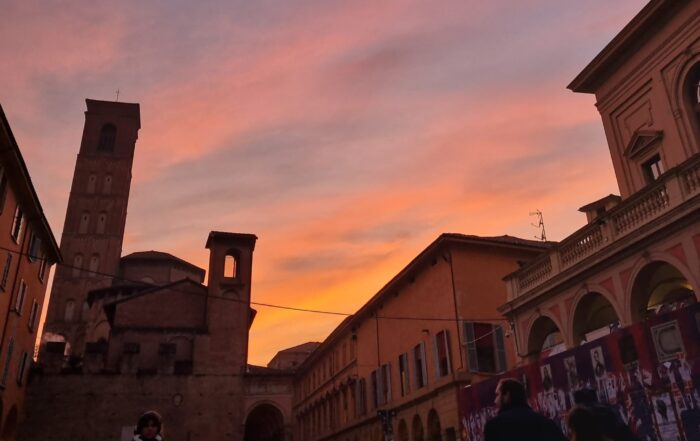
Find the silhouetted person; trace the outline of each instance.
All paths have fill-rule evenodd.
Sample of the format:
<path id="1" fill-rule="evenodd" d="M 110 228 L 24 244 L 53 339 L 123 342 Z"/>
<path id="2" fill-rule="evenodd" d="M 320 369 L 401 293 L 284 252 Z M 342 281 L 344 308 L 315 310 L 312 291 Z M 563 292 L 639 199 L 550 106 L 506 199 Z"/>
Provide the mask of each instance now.
<path id="1" fill-rule="evenodd" d="M 161 436 L 162 422 L 161 416 L 156 411 L 148 411 L 139 418 L 133 439 L 133 441 L 163 441 L 163 437 Z"/>
<path id="2" fill-rule="evenodd" d="M 598 401 L 596 392 L 591 389 L 582 389 L 574 392 L 574 401 L 577 407 L 582 407 L 588 409 L 593 416 L 597 425 L 605 436 L 613 441 L 639 441 L 639 439 L 623 421 L 618 413 L 609 406 L 603 404 Z"/>
<path id="3" fill-rule="evenodd" d="M 553 421 L 533 411 L 527 403 L 526 393 L 523 384 L 514 379 L 502 379 L 497 385 L 495 405 L 499 408 L 498 415 L 487 422 L 484 431 L 484 441 L 566 441 L 565 437 Z"/>
<path id="4" fill-rule="evenodd" d="M 567 423 L 571 432 L 571 441 L 608 441 L 611 439 L 604 435 L 595 415 L 589 408 L 582 406 L 576 406 L 570 410 L 567 416 Z"/>

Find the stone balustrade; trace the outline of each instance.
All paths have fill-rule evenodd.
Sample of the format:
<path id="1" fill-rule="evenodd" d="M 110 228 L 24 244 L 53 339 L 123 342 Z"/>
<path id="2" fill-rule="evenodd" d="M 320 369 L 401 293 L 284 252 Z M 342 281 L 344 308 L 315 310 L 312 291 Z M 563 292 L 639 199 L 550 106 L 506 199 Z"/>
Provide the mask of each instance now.
<path id="1" fill-rule="evenodd" d="M 661 176 L 658 182 L 638 192 L 592 222 L 571 235 L 543 255 L 506 278 L 508 289 L 508 299 L 513 300 L 534 290 L 540 285 L 561 272 L 572 267 L 605 248 L 616 241 L 682 204 L 700 193 L 700 154 Z"/>

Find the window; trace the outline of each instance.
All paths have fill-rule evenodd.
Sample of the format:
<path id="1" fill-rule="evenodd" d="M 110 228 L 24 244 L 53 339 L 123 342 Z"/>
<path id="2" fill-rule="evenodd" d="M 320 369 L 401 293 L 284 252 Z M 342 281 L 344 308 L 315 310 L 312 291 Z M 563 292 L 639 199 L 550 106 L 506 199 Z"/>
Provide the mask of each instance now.
<path id="1" fill-rule="evenodd" d="M 2 375 L 0 378 L 0 386 L 4 388 L 7 383 L 7 379 L 9 372 L 10 365 L 14 348 L 14 337 L 10 337 L 8 345 L 7 353 L 3 370 Z"/>
<path id="2" fill-rule="evenodd" d="M 99 269 L 99 257 L 97 254 L 93 254 L 91 257 L 89 265 L 89 272 L 88 276 L 90 277 L 94 277 L 97 273 Z"/>
<path id="3" fill-rule="evenodd" d="M 4 289 L 5 290 L 9 276 L 10 271 L 13 257 L 11 253 L 8 253 L 5 262 L 4 268 L 2 273 L 2 277 L 0 280 L 0 288 Z"/>
<path id="4" fill-rule="evenodd" d="M 86 234 L 88 231 L 90 219 L 90 213 L 88 212 L 83 212 L 83 214 L 81 215 L 78 232 L 81 234 Z"/>
<path id="5" fill-rule="evenodd" d="M 42 254 L 40 258 L 40 265 L 38 273 L 38 277 L 41 282 L 45 281 L 46 272 L 49 265 L 48 264 L 48 260 L 45 255 Z"/>
<path id="6" fill-rule="evenodd" d="M 11 232 L 11 236 L 13 240 L 17 243 L 19 242 L 24 218 L 24 214 L 19 204 L 16 208 L 12 227 Z"/>
<path id="7" fill-rule="evenodd" d="M 7 192 L 8 182 L 7 176 L 4 169 L 0 167 L 0 213 L 2 213 Z"/>
<path id="8" fill-rule="evenodd" d="M 379 401 L 380 405 L 388 404 L 391 400 L 391 365 L 387 363 L 381 366 L 380 370 L 379 381 Z"/>
<path id="9" fill-rule="evenodd" d="M 408 355 L 407 353 L 399 354 L 399 375 L 401 391 L 401 396 L 406 396 L 410 391 L 410 383 Z"/>
<path id="10" fill-rule="evenodd" d="M 100 137 L 98 147 L 98 151 L 107 152 L 114 152 L 114 147 L 116 135 L 116 127 L 111 124 L 105 124 L 102 128 L 100 133 Z"/>
<path id="11" fill-rule="evenodd" d="M 379 404 L 379 387 L 377 370 L 373 370 L 370 375 L 370 383 L 372 390 L 372 407 L 377 408 Z"/>
<path id="12" fill-rule="evenodd" d="M 414 368 L 416 389 L 419 389 L 427 385 L 427 372 L 425 356 L 425 345 L 422 341 L 421 343 L 415 346 L 413 350 L 414 362 Z"/>
<path id="13" fill-rule="evenodd" d="M 24 375 L 28 361 L 28 353 L 24 352 L 20 360 L 17 373 L 17 379 L 16 377 L 17 384 L 21 386 L 23 382 Z"/>
<path id="14" fill-rule="evenodd" d="M 224 277 L 229 278 L 237 278 L 237 258 L 233 255 L 230 254 L 225 257 Z"/>
<path id="15" fill-rule="evenodd" d="M 75 277 L 79 277 L 82 269 L 83 260 L 83 256 L 80 254 L 76 254 L 74 257 L 73 261 L 72 270 L 72 276 Z"/>
<path id="16" fill-rule="evenodd" d="M 38 318 L 39 312 L 39 305 L 37 301 L 33 300 L 29 318 L 28 322 L 28 326 L 30 333 L 33 333 L 35 329 L 36 322 Z"/>
<path id="17" fill-rule="evenodd" d="M 41 253 L 41 249 L 42 243 L 40 238 L 35 234 L 31 234 L 29 249 L 28 255 L 28 259 L 32 262 L 36 261 L 40 257 Z"/>
<path id="18" fill-rule="evenodd" d="M 71 299 L 69 299 L 68 301 L 67 299 L 64 309 L 64 320 L 65 322 L 69 322 L 73 321 L 75 313 L 75 301 Z"/>
<path id="19" fill-rule="evenodd" d="M 642 167 L 645 179 L 648 184 L 654 183 L 664 172 L 663 165 L 659 154 L 657 154 L 642 164 Z"/>
<path id="20" fill-rule="evenodd" d="M 470 371 L 493 373 L 502 372 L 506 370 L 506 359 L 503 328 L 497 324 L 473 322 L 464 322 L 464 327 L 465 345 L 467 349 Z"/>
<path id="21" fill-rule="evenodd" d="M 108 175 L 105 176 L 102 191 L 103 194 L 110 194 L 111 192 L 112 180 L 112 176 L 108 174 Z"/>
<path id="22" fill-rule="evenodd" d="M 90 174 L 88 178 L 87 191 L 87 193 L 91 194 L 95 193 L 95 192 L 97 177 L 95 174 Z"/>
<path id="23" fill-rule="evenodd" d="M 26 297 L 27 289 L 27 285 L 23 278 L 20 282 L 15 300 L 14 309 L 20 316 L 22 313 L 23 305 Z"/>
<path id="24" fill-rule="evenodd" d="M 105 230 L 107 215 L 107 214 L 103 212 L 99 214 L 97 222 L 96 231 L 97 234 L 104 234 Z"/>
<path id="25" fill-rule="evenodd" d="M 449 348 L 449 339 L 447 330 L 443 330 L 434 335 L 433 339 L 433 343 L 435 362 L 436 378 L 440 378 L 449 375 L 451 372 L 451 368 Z"/>
<path id="26" fill-rule="evenodd" d="M 355 383 L 355 398 L 356 416 L 362 416 L 366 414 L 366 380 L 363 378 L 359 378 Z"/>

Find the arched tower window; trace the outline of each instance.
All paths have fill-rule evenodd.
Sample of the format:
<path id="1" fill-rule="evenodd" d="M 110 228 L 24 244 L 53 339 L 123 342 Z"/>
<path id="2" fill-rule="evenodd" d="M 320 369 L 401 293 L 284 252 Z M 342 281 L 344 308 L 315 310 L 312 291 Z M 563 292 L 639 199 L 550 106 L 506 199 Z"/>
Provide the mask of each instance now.
<path id="1" fill-rule="evenodd" d="M 95 192 L 97 177 L 95 174 L 90 174 L 88 178 L 87 191 L 87 193 L 91 194 Z"/>
<path id="2" fill-rule="evenodd" d="M 75 314 L 75 301 L 71 299 L 70 299 L 66 301 L 66 302 L 64 310 L 64 320 L 65 322 L 69 322 L 73 321 Z"/>
<path id="3" fill-rule="evenodd" d="M 94 277 L 99 269 L 99 255 L 95 254 L 93 254 L 90 259 L 89 268 L 90 273 L 89 274 L 90 277 Z"/>
<path id="4" fill-rule="evenodd" d="M 83 256 L 80 254 L 76 254 L 74 257 L 73 261 L 72 274 L 73 277 L 79 277 L 80 275 L 81 270 L 83 262 Z"/>
<path id="5" fill-rule="evenodd" d="M 96 231 L 97 234 L 103 234 L 105 233 L 107 214 L 103 212 L 99 214 L 97 222 Z"/>
<path id="6" fill-rule="evenodd" d="M 114 147 L 116 135 L 116 127 L 112 124 L 105 124 L 102 128 L 100 133 L 100 137 L 98 147 L 98 151 L 109 152 L 114 152 Z"/>
<path id="7" fill-rule="evenodd" d="M 103 194 L 109 194 L 111 193 L 112 181 L 112 176 L 109 174 L 105 176 L 102 191 Z"/>
<path id="8" fill-rule="evenodd" d="M 78 232 L 81 234 L 87 234 L 89 226 L 90 218 L 90 213 L 88 212 L 83 212 L 81 216 L 80 221 Z"/>
<path id="9" fill-rule="evenodd" d="M 224 277 L 229 278 L 236 278 L 238 269 L 238 261 L 237 257 L 233 252 L 229 252 L 225 257 Z"/>

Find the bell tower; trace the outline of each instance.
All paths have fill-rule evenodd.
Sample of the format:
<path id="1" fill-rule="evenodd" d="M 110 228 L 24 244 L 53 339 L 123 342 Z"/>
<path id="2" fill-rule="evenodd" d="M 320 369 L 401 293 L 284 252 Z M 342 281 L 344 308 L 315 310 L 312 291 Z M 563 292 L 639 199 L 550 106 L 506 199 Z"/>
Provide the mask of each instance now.
<path id="1" fill-rule="evenodd" d="M 249 330 L 256 312 L 250 307 L 253 252 L 257 238 L 254 234 L 231 233 L 211 231 L 205 247 L 210 250 L 210 260 L 208 272 L 208 294 L 206 311 L 207 334 L 201 337 L 203 344 L 196 345 L 202 350 L 195 358 L 195 372 L 205 374 L 242 374 L 247 365 L 248 340 Z"/>
<path id="2" fill-rule="evenodd" d="M 77 158 L 61 241 L 60 249 L 67 265 L 58 267 L 54 278 L 44 332 L 62 335 L 70 346 L 72 354 L 81 355 L 93 325 L 87 316 L 86 300 L 89 291 L 111 285 L 113 281 L 108 275 L 118 273 L 127 212 L 135 145 L 140 127 L 140 113 L 139 104 L 101 101 L 86 99 L 85 122 L 80 149 Z"/>

